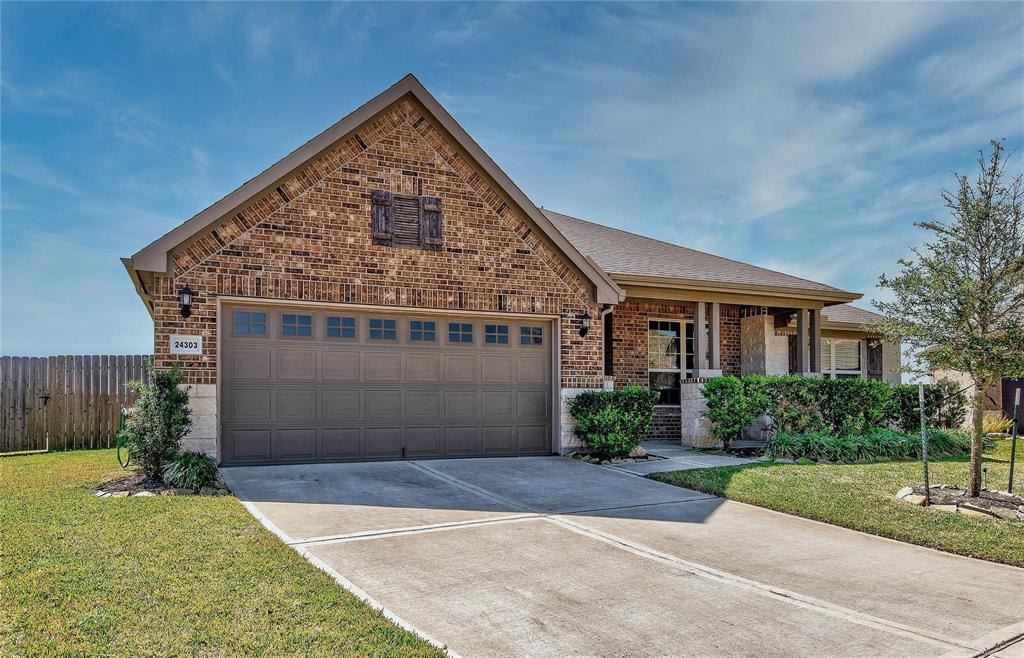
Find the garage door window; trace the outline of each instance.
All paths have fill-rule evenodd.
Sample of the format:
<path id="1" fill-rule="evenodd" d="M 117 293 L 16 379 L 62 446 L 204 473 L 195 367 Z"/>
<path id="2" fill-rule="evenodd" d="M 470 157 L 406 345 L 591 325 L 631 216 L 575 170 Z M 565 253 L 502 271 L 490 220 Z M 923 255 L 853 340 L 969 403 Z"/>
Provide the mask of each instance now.
<path id="1" fill-rule="evenodd" d="M 326 336 L 332 338 L 355 339 L 356 335 L 356 321 L 354 317 L 340 317 L 328 316 L 326 319 Z"/>
<path id="2" fill-rule="evenodd" d="M 520 345 L 543 345 L 543 328 L 536 326 L 527 326 L 525 325 L 520 327 Z"/>
<path id="3" fill-rule="evenodd" d="M 508 325 L 487 324 L 485 327 L 485 333 L 484 340 L 485 344 L 508 344 L 509 340 L 509 329 Z"/>
<path id="4" fill-rule="evenodd" d="M 448 323 L 448 343 L 458 343 L 473 344 L 473 324 L 469 323 Z"/>
<path id="5" fill-rule="evenodd" d="M 410 341 L 415 342 L 435 342 L 436 338 L 436 326 L 434 321 L 424 321 L 414 320 L 410 322 Z"/>
<path id="6" fill-rule="evenodd" d="M 369 323 L 369 336 L 371 340 L 383 340 L 392 341 L 397 340 L 397 324 L 396 320 L 392 319 L 370 318 Z"/>
<path id="7" fill-rule="evenodd" d="M 267 331 L 267 314 L 263 312 L 234 311 L 234 335 L 238 336 L 255 335 L 266 335 Z"/>
<path id="8" fill-rule="evenodd" d="M 312 336 L 312 319 L 310 315 L 287 314 L 283 314 L 282 319 L 281 332 L 283 336 L 308 337 Z"/>

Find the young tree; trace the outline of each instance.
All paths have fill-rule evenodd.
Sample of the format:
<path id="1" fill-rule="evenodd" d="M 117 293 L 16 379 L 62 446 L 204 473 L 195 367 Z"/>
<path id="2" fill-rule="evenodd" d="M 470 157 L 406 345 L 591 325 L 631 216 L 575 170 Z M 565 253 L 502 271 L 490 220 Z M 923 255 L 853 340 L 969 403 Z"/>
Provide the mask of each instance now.
<path id="1" fill-rule="evenodd" d="M 169 370 L 157 371 L 151 359 L 147 363 L 148 383 L 133 382 L 132 387 L 140 393 L 132 413 L 128 418 L 124 430 L 132 460 L 137 463 L 146 475 L 152 478 L 161 479 L 166 467 L 179 452 L 182 438 L 188 433 L 192 423 L 187 390 L 181 386 L 182 376 L 178 364 Z"/>
<path id="2" fill-rule="evenodd" d="M 1022 218 L 1023 174 L 1005 182 L 1007 157 L 1001 142 L 993 140 L 989 156 L 980 150 L 978 178 L 973 182 L 965 175 L 954 173 L 957 185 L 953 191 L 942 191 L 942 198 L 952 217 L 948 222 L 928 221 L 915 224 L 931 233 L 932 240 L 912 250 L 915 258 L 899 260 L 902 270 L 896 277 L 880 276 L 878 286 L 892 291 L 892 302 L 873 302 L 888 318 L 878 327 L 888 340 L 906 344 L 914 358 L 908 370 L 923 374 L 940 369 L 963 372 L 973 381 L 974 388 L 969 495 L 979 496 L 981 480 L 983 406 L 987 389 L 1002 378 L 1024 375 L 1024 222 Z"/>

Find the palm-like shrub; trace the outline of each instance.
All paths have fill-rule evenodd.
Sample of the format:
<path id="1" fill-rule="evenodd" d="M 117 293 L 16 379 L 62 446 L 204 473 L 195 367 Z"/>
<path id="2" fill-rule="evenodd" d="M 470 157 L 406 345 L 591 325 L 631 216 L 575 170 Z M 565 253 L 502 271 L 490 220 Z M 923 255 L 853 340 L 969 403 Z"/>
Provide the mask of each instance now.
<path id="1" fill-rule="evenodd" d="M 197 490 L 206 487 L 212 487 L 216 485 L 218 478 L 218 469 L 214 460 L 204 453 L 193 451 L 180 452 L 164 469 L 163 474 L 164 481 L 172 486 Z"/>

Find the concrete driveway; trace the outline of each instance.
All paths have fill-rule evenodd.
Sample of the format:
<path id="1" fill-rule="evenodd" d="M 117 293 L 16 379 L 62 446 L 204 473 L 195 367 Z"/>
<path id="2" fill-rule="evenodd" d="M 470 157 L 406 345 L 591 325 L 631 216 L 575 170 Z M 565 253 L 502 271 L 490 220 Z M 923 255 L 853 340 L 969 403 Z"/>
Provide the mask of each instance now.
<path id="1" fill-rule="evenodd" d="M 977 655 L 1024 633 L 1024 570 L 951 555 L 740 504 L 641 478 L 633 474 L 554 457 L 539 457 L 224 468 L 225 478 L 232 490 L 265 525 L 352 590 L 385 607 L 388 613 L 459 655 L 699 656 L 894 656 Z M 998 656 L 1023 655 L 1019 644 L 999 650 Z"/>

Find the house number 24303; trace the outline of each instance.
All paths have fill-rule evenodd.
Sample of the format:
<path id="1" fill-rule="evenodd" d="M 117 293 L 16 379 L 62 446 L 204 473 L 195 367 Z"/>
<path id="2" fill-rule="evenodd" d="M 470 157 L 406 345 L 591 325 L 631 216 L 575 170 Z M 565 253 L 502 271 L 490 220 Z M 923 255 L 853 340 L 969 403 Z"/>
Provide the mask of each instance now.
<path id="1" fill-rule="evenodd" d="M 171 335 L 169 339 L 170 345 L 170 353 L 182 355 L 202 355 L 202 336 L 176 335 Z"/>

